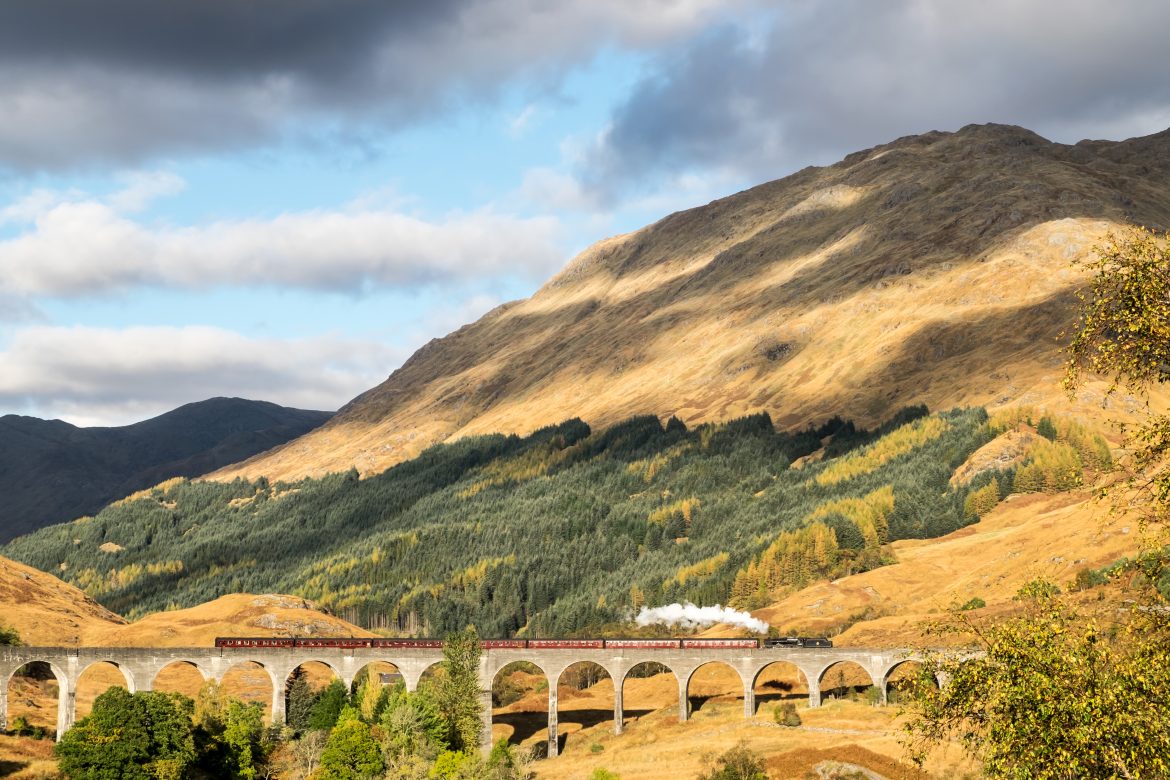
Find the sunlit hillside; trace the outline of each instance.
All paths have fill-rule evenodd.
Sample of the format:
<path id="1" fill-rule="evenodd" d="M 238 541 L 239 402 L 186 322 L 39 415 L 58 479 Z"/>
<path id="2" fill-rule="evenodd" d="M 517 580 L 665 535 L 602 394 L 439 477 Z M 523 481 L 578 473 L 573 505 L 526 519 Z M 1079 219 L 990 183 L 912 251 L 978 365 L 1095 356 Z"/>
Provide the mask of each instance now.
<path id="1" fill-rule="evenodd" d="M 470 434 L 525 432 L 575 416 L 598 428 L 637 414 L 676 415 L 689 425 L 766 410 L 783 429 L 836 414 L 872 425 L 900 406 L 923 403 L 933 409 L 1024 402 L 1063 408 L 1069 404 L 1059 389 L 1058 335 L 1073 323 L 1073 291 L 1082 278 L 1072 266 L 1110 231 L 1132 221 L 1155 226 L 1170 226 L 1170 132 L 1128 141 L 1057 145 L 1019 127 L 988 125 L 903 138 L 672 216 L 640 230 L 592 245 L 529 299 L 511 303 L 422 348 L 382 384 L 357 397 L 323 428 L 217 475 L 288 479 L 354 467 L 368 475 L 410 458 L 431 444 Z M 1101 387 L 1089 382 L 1074 405 L 1082 413 L 1097 414 Z"/>
<path id="2" fill-rule="evenodd" d="M 0 556 L 0 601 L 4 606 L 0 623 L 15 628 L 24 644 L 35 646 L 118 646 L 185 647 L 211 646 L 215 637 L 222 635 L 277 636 L 296 635 L 345 636 L 370 636 L 368 632 L 321 611 L 303 599 L 289 596 L 233 594 L 187 609 L 159 612 L 135 622 L 130 622 L 101 606 L 83 592 L 53 576 Z"/>

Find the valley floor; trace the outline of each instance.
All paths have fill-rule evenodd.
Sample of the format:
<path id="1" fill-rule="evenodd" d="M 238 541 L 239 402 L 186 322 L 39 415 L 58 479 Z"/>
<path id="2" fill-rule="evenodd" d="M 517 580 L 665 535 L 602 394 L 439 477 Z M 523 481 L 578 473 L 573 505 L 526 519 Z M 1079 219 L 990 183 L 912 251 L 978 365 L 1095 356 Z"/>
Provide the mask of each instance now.
<path id="1" fill-rule="evenodd" d="M 862 700 L 833 700 L 816 709 L 807 709 L 806 692 L 796 687 L 783 694 L 763 696 L 754 719 L 743 719 L 743 699 L 731 693 L 739 683 L 729 668 L 723 677 L 711 673 L 698 687 L 691 686 L 693 712 L 687 723 L 678 722 L 676 679 L 670 674 L 627 681 L 625 690 L 626 728 L 622 736 L 612 734 L 612 682 L 605 680 L 584 691 L 559 690 L 559 721 L 561 756 L 534 764 L 540 780 L 585 780 L 599 766 L 616 773 L 624 780 L 670 780 L 696 777 L 715 757 L 742 741 L 765 758 L 771 778 L 803 778 L 806 772 L 825 761 L 843 761 L 865 767 L 890 780 L 925 780 L 929 778 L 979 778 L 979 767 L 956 748 L 934 758 L 922 773 L 907 761 L 900 741 L 902 718 L 898 706 L 874 706 Z M 547 738 L 547 694 L 533 691 L 516 703 L 495 710 L 493 736 L 533 747 Z M 783 701 L 795 702 L 803 724 L 795 729 L 774 724 L 774 711 Z"/>

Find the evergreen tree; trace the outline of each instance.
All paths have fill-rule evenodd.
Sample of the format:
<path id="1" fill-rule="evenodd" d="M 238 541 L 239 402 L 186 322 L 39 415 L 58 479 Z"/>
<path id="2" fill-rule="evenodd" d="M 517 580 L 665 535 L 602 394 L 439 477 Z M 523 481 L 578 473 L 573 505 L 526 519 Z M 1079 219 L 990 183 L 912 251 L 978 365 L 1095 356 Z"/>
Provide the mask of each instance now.
<path id="1" fill-rule="evenodd" d="M 1056 427 L 1053 421 L 1049 416 L 1045 415 L 1039 421 L 1037 425 L 1037 433 L 1042 436 L 1051 441 L 1056 441 L 1058 436 Z"/>
<path id="2" fill-rule="evenodd" d="M 478 672 L 481 649 L 479 638 L 475 629 L 471 627 L 461 632 L 449 635 L 445 641 L 439 673 L 432 679 L 431 688 L 439 711 L 448 729 L 446 741 L 453 750 L 474 753 L 479 747 L 482 718 Z"/>
<path id="3" fill-rule="evenodd" d="M 309 721 L 309 728 L 317 730 L 330 730 L 337 723 L 342 710 L 346 706 L 348 698 L 344 684 L 335 678 L 321 693 L 312 709 Z"/>
<path id="4" fill-rule="evenodd" d="M 313 710 L 319 698 L 318 693 L 313 690 L 306 679 L 302 668 L 298 667 L 292 674 L 286 687 L 286 721 L 294 730 L 301 731 L 309 728 Z"/>

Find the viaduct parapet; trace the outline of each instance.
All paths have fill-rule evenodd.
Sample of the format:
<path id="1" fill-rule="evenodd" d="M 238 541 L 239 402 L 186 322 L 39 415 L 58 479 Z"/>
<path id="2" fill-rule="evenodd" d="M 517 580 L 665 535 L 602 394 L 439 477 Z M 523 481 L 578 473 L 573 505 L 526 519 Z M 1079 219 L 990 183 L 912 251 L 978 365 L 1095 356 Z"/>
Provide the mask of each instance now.
<path id="1" fill-rule="evenodd" d="M 497 673 L 512 662 L 525 661 L 541 669 L 548 681 L 548 741 L 550 757 L 558 752 L 557 686 L 563 672 L 575 663 L 590 662 L 603 668 L 614 682 L 614 731 L 620 735 L 624 727 L 623 685 L 631 669 L 645 662 L 656 662 L 669 668 L 678 680 L 680 721 L 689 718 L 688 687 L 696 669 L 711 663 L 724 664 L 737 672 L 743 685 L 744 717 L 755 716 L 755 682 L 765 668 L 780 661 L 798 668 L 807 683 L 809 707 L 819 707 L 825 673 L 836 664 L 851 661 L 867 673 L 886 703 L 891 672 L 905 662 L 923 660 L 921 654 L 908 650 L 850 648 L 716 649 L 490 649 L 483 650 L 479 670 L 483 724 L 483 746 L 491 749 L 492 685 Z M 359 670 L 373 662 L 392 663 L 402 675 L 407 689 L 413 691 L 426 670 L 442 661 L 442 649 L 332 648 L 126 648 L 0 647 L 0 728 L 7 728 L 8 682 L 23 665 L 40 661 L 51 669 L 59 684 L 57 738 L 75 722 L 77 681 L 89 666 L 106 661 L 120 669 L 131 692 L 151 690 L 158 672 L 174 663 L 192 666 L 207 680 L 220 681 L 233 666 L 250 662 L 260 665 L 270 677 L 273 693 L 270 709 L 273 724 L 284 724 L 286 683 L 298 666 L 314 661 L 328 666 L 350 689 Z"/>

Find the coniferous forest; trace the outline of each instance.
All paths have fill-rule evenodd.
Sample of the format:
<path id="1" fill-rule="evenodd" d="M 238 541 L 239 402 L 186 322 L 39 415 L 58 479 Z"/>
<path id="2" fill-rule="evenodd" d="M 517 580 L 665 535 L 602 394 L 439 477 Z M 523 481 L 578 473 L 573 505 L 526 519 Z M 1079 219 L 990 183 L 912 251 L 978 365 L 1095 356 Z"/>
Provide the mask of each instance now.
<path id="1" fill-rule="evenodd" d="M 105 508 L 95 517 L 53 526 L 9 543 L 4 554 L 65 578 L 110 609 L 131 616 L 195 605 L 235 591 L 299 594 L 358 624 L 392 633 L 441 635 L 473 623 L 483 636 L 550 636 L 612 631 L 641 606 L 685 601 L 755 607 L 812 579 L 865 570 L 891 561 L 890 540 L 939 536 L 973 521 L 1012 489 L 1017 470 L 984 472 L 967 484 L 952 485 L 950 477 L 970 454 L 1016 420 L 993 422 L 982 408 L 930 414 L 918 407 L 904 409 L 875 431 L 838 419 L 794 433 L 777 432 L 766 413 L 688 430 L 680 420 L 638 416 L 600 432 L 575 419 L 522 436 L 492 434 L 432 447 L 416 458 L 364 480 L 354 471 L 294 483 L 173 481 Z M 1045 451 L 1018 469 L 1030 474 L 1027 490 L 1046 490 L 1045 462 L 1062 475 L 1109 457 L 1103 441 L 1063 422 Z"/>

